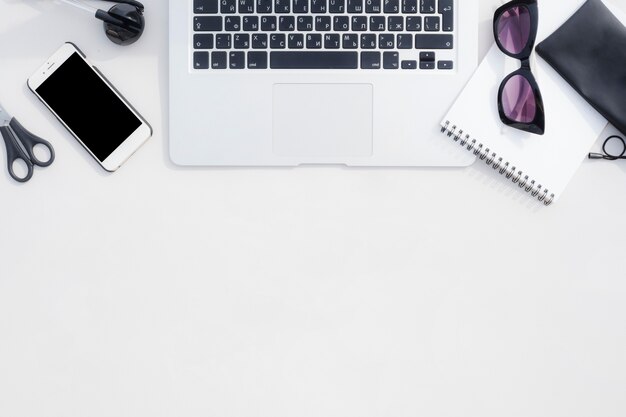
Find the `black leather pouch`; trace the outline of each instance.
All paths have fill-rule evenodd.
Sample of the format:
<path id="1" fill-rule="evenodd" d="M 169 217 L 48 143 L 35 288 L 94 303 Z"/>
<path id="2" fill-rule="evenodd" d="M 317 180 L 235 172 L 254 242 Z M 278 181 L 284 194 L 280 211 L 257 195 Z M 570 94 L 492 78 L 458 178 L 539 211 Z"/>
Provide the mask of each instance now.
<path id="1" fill-rule="evenodd" d="M 600 113 L 612 124 L 626 135 L 626 28 L 604 4 L 601 0 L 588 0 L 568 21 L 537 46 L 536 51 L 547 62 L 580 94 Z"/>

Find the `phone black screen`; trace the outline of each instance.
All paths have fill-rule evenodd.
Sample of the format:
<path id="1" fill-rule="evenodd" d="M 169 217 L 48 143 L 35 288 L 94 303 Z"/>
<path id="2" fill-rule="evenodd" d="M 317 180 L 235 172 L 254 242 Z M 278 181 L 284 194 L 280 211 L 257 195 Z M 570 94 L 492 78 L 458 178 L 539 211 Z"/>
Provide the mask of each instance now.
<path id="1" fill-rule="evenodd" d="M 35 90 L 47 104 L 64 122 L 95 156 L 102 162 L 130 136 L 142 123 L 77 53 L 74 53 Z"/>

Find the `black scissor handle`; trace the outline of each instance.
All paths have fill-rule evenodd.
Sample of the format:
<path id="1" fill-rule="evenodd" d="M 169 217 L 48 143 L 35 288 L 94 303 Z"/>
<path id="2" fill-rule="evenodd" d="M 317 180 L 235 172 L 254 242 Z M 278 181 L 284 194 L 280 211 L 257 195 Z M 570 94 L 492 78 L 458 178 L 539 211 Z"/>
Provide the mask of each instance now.
<path id="1" fill-rule="evenodd" d="M 3 138 L 6 146 L 8 171 L 11 177 L 17 182 L 24 183 L 30 180 L 33 176 L 34 166 L 29 157 L 22 149 L 17 142 L 17 140 L 7 125 L 0 128 L 0 134 Z M 23 160 L 27 167 L 27 174 L 23 177 L 17 176 L 13 168 L 14 163 L 19 160 Z"/>
<path id="2" fill-rule="evenodd" d="M 11 119 L 10 126 L 15 133 L 24 147 L 33 164 L 42 167 L 46 167 L 52 164 L 55 158 L 55 153 L 51 144 L 47 141 L 33 134 L 27 130 L 14 118 Z M 48 161 L 41 161 L 35 156 L 34 147 L 38 145 L 45 146 L 48 150 L 50 155 Z"/>

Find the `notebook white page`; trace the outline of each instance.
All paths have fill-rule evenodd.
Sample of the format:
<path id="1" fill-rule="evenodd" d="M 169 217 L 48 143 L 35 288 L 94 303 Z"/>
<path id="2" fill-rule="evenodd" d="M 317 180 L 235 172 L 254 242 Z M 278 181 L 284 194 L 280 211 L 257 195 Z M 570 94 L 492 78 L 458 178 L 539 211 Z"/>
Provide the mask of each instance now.
<path id="1" fill-rule="evenodd" d="M 472 78 L 442 122 L 444 128 L 449 121 L 449 127 L 456 126 L 456 132 L 463 131 L 462 138 L 468 135 L 479 144 L 497 154 L 496 161 L 502 158 L 503 163 L 509 162 L 509 168 L 516 167 L 516 172 L 520 171 L 537 185 L 541 185 L 543 190 L 548 189 L 548 196 L 554 194 L 554 201 L 559 197 L 607 123 L 605 119 L 598 113 L 545 62 L 534 54 L 532 70 L 536 78 L 543 97 L 546 118 L 545 135 L 538 136 L 505 126 L 500 120 L 497 105 L 497 93 L 501 81 L 518 67 L 516 61 L 504 55 L 494 44 Z M 537 44 L 556 30 L 583 4 L 584 0 L 555 1 L 551 0 L 539 0 L 539 27 Z M 625 21 L 619 10 L 605 2 L 619 19 Z"/>

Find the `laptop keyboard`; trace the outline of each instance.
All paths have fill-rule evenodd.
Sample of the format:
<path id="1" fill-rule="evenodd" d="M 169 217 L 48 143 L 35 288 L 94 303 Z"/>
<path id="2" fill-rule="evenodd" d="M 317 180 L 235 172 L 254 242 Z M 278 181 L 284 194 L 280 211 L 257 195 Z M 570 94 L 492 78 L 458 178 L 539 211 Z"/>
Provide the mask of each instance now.
<path id="1" fill-rule="evenodd" d="M 448 71 L 454 69 L 454 0 L 193 0 L 192 68 L 196 70 L 209 70 L 328 69 L 399 70 Z"/>

